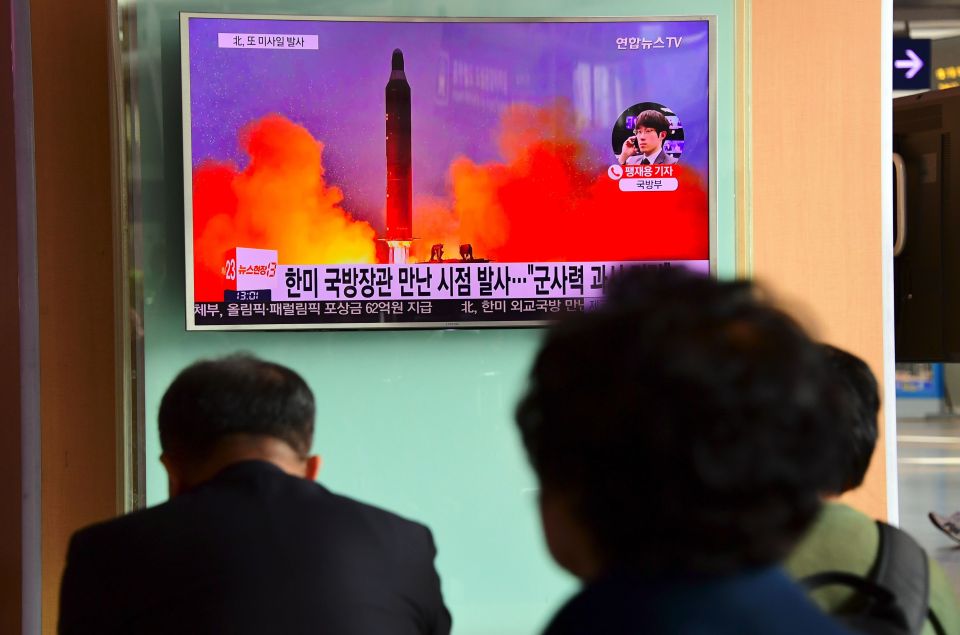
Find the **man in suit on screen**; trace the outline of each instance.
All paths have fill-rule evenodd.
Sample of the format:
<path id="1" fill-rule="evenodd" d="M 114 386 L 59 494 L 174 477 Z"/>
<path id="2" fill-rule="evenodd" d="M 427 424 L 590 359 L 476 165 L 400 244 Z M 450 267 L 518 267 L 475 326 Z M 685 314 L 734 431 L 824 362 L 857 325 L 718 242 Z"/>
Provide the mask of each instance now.
<path id="1" fill-rule="evenodd" d="M 676 159 L 664 151 L 663 144 L 670 131 L 670 124 L 666 117 L 660 112 L 656 110 L 646 110 L 637 115 L 632 132 L 633 136 L 628 137 L 624 142 L 621 149 L 621 153 L 617 158 L 620 165 L 671 165 L 678 163 Z"/>
<path id="2" fill-rule="evenodd" d="M 158 633 L 328 633 L 338 635 L 448 635 L 451 624 L 433 562 L 436 553 L 430 531 L 417 523 L 336 494 L 314 482 L 321 459 L 311 454 L 315 408 L 313 395 L 301 376 L 287 368 L 244 355 L 193 364 L 181 373 L 165 393 L 159 411 L 159 431 L 171 497 L 166 503 L 81 530 L 72 539 L 62 583 L 59 629 L 61 634 Z"/>

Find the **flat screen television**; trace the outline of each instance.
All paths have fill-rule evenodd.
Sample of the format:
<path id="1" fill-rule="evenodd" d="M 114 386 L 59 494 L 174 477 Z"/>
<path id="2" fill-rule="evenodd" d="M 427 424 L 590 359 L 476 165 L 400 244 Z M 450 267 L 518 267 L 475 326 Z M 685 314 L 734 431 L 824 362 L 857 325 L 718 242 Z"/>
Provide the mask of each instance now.
<path id="1" fill-rule="evenodd" d="M 714 269 L 714 191 L 713 24 L 709 18 L 446 19 L 294 17 L 181 13 L 187 329 L 418 328 L 532 326 L 598 305 L 607 279 L 625 266 L 682 266 L 706 273 Z"/>

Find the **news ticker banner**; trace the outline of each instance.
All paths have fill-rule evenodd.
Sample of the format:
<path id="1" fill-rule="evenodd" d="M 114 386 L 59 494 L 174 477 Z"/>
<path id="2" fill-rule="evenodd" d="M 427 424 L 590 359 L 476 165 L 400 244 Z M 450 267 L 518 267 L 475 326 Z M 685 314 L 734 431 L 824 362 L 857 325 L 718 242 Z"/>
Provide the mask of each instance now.
<path id="1" fill-rule="evenodd" d="M 709 260 L 673 261 L 495 263 L 462 261 L 411 264 L 343 265 L 278 265 L 275 250 L 237 248 L 229 253 L 224 266 L 224 298 L 222 302 L 195 302 L 193 316 L 195 326 L 219 327 L 269 325 L 337 325 L 385 323 L 404 323 L 537 322 L 553 320 L 563 314 L 589 310 L 601 303 L 607 281 L 622 269 L 634 267 L 682 267 L 705 274 L 709 273 Z"/>

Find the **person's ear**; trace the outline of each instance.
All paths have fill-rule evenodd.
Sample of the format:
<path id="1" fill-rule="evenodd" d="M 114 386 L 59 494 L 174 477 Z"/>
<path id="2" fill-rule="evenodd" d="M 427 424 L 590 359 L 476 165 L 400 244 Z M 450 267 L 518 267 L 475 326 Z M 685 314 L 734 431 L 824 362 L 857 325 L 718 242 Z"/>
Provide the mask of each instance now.
<path id="1" fill-rule="evenodd" d="M 176 463 L 168 454 L 164 453 L 160 455 L 160 460 L 166 470 L 168 478 L 168 494 L 171 498 L 177 496 L 182 492 L 183 484 L 183 480 L 181 472 Z"/>
<path id="2" fill-rule="evenodd" d="M 306 468 L 304 477 L 309 480 L 316 480 L 322 464 L 322 458 L 318 455 L 312 455 L 307 457 L 306 464 Z"/>
<path id="3" fill-rule="evenodd" d="M 554 491 L 552 488 L 541 485 L 539 504 L 542 527 L 549 552 L 559 565 L 583 581 L 594 580 L 599 574 L 601 564 L 588 531 L 573 511 L 570 495 Z"/>

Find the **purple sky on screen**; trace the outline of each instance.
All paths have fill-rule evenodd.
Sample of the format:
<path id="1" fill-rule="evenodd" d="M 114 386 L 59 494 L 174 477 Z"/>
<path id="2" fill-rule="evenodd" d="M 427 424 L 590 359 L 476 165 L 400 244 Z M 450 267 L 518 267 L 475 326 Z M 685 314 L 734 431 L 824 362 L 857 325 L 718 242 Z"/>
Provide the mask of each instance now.
<path id="1" fill-rule="evenodd" d="M 232 161 L 242 167 L 247 160 L 238 144 L 238 132 L 247 122 L 276 111 L 307 128 L 323 144 L 327 182 L 343 187 L 349 209 L 361 217 L 374 217 L 383 206 L 384 182 L 372 175 L 385 173 L 384 132 L 384 95 L 393 48 L 403 49 L 412 96 L 415 196 L 447 196 L 447 169 L 454 158 L 463 154 L 480 163 L 499 159 L 494 134 L 501 108 L 516 101 L 544 105 L 559 97 L 569 99 L 580 120 L 579 136 L 589 144 L 600 174 L 611 163 L 610 132 L 621 111 L 638 102 L 658 102 L 674 110 L 685 128 L 683 163 L 707 175 L 709 150 L 708 29 L 707 22 L 516 22 L 482 23 L 340 22 L 190 18 L 190 75 L 193 166 L 210 159 Z M 217 33 L 319 35 L 319 50 L 218 49 Z M 683 38 L 679 48 L 617 50 L 617 38 Z"/>

